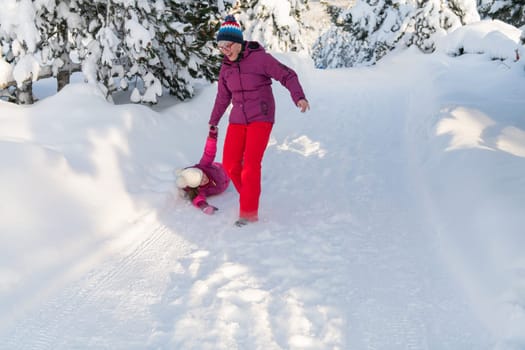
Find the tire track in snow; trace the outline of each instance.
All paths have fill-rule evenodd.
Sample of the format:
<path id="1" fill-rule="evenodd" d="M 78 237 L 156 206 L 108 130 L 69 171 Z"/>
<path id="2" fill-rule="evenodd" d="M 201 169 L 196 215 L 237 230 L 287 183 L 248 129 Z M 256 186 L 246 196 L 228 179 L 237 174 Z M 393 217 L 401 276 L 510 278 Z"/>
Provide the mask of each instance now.
<path id="1" fill-rule="evenodd" d="M 35 349 L 66 349 L 77 347 L 108 347 L 113 336 L 118 344 L 133 347 L 140 343 L 144 345 L 149 335 L 151 319 L 149 307 L 161 296 L 167 277 L 168 265 L 172 265 L 174 260 L 188 252 L 187 242 L 175 235 L 169 228 L 155 221 L 155 215 L 151 214 L 141 218 L 116 239 L 105 244 L 93 255 L 101 255 L 96 259 L 91 257 L 92 262 L 88 271 L 69 283 L 57 293 L 48 297 L 24 316 L 23 320 L 14 324 L 0 345 L 0 349 L 28 348 Z"/>

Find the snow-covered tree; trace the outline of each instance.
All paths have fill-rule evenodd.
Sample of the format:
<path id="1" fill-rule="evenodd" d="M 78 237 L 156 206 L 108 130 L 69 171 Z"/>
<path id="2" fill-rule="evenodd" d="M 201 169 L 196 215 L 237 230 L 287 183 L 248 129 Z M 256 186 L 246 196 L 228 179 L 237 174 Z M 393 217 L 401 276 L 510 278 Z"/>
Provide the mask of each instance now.
<path id="1" fill-rule="evenodd" d="M 157 37 L 159 45 L 155 49 L 162 63 L 157 71 L 163 85 L 170 89 L 171 93 L 181 98 L 187 98 L 193 96 L 193 80 L 201 77 L 211 82 L 217 78 L 220 61 L 220 57 L 214 49 L 215 36 L 220 24 L 222 17 L 219 12 L 219 5 L 223 6 L 222 2 L 212 1 L 200 1 L 186 2 L 182 1 L 177 4 L 173 3 L 169 10 L 165 11 L 157 29 Z"/>
<path id="2" fill-rule="evenodd" d="M 266 48 L 283 52 L 292 51 L 297 51 L 308 49 L 304 36 L 304 32 L 308 30 L 305 26 L 303 20 L 304 12 L 308 10 L 308 0 L 237 0 L 234 6 L 233 10 L 240 23 L 243 28 L 244 34 L 247 39 L 261 42 Z"/>
<path id="3" fill-rule="evenodd" d="M 0 87 L 5 89 L 3 95 L 7 95 L 20 103 L 31 103 L 33 99 L 31 86 L 33 81 L 43 78 L 52 76 L 57 78 L 59 90 L 68 83 L 70 74 L 80 69 L 79 63 L 72 60 L 70 53 L 80 46 L 84 37 L 84 22 L 81 16 L 77 0 L 63 0 L 59 2 L 52 0 L 42 0 L 36 1 L 22 0 L 20 1 L 8 1 L 0 19 L 0 39 L 4 61 L 10 64 L 12 74 L 0 81 Z"/>
<path id="4" fill-rule="evenodd" d="M 418 2 L 415 12 L 411 16 L 407 28 L 403 33 L 404 39 L 406 46 L 410 46 L 415 45 L 425 53 L 432 53 L 435 49 L 435 42 L 437 38 L 445 36 L 448 33 L 464 25 L 480 20 L 474 0 L 426 0 L 428 1 Z"/>
<path id="5" fill-rule="evenodd" d="M 36 26 L 35 20 L 37 16 L 37 12 L 31 0 L 22 0 L 15 2 L 11 1 L 3 6 L 9 6 L 6 11 L 0 11 L 0 40 L 2 44 L 2 55 L 4 63 L 8 63 L 11 67 L 3 69 L 9 73 L 4 73 L 2 81 L 0 81 L 0 88 L 5 89 L 2 95 L 8 95 L 10 99 L 15 99 L 25 103 L 32 103 L 33 99 L 32 94 L 32 81 L 38 78 L 40 68 L 39 59 L 39 50 L 38 45 L 41 40 L 41 34 Z M 11 87 L 16 84 L 16 88 Z"/>
<path id="6" fill-rule="evenodd" d="M 128 89 L 128 78 L 132 77 L 140 80 L 146 88 L 144 95 L 148 97 L 146 102 L 155 102 L 157 96 L 162 95 L 162 87 L 159 80 L 151 71 L 150 67 L 159 64 L 159 60 L 154 53 L 152 49 L 155 44 L 155 24 L 151 21 L 150 13 L 154 20 L 157 7 L 152 7 L 148 1 L 135 1 L 97 0 L 86 6 L 94 6 L 92 13 L 94 17 L 90 19 L 89 28 L 92 34 L 92 39 L 87 48 L 81 56 L 83 61 L 83 72 L 89 82 L 100 82 L 106 90 L 108 95 L 119 89 Z M 143 101 L 142 97 L 138 102 Z"/>
<path id="7" fill-rule="evenodd" d="M 474 0 L 359 0 L 355 4 L 340 12 L 334 25 L 315 42 L 312 55 L 317 67 L 343 67 L 373 64 L 395 48 L 415 45 L 424 52 L 433 52 L 435 48 L 435 41 L 441 36 L 464 24 L 470 23 L 479 19 Z"/>
<path id="8" fill-rule="evenodd" d="M 213 48 L 215 33 L 220 22 L 219 8 L 225 9 L 224 0 L 197 1 L 193 0 L 31 0 L 9 0 L 10 11 L 0 12 L 0 26 L 1 58 L 4 74 L 0 74 L 0 89 L 4 89 L 4 95 L 12 95 L 31 90 L 30 83 L 45 76 L 56 76 L 60 87 L 67 83 L 70 73 L 81 69 L 88 81 L 99 84 L 109 98 L 114 91 L 133 87 L 133 101 L 153 103 L 166 90 L 182 99 L 192 96 L 195 79 L 215 80 L 219 65 L 217 54 Z M 15 97 L 30 103 L 31 98 Z M 17 13 L 18 18 L 11 18 L 8 14 Z"/>
<path id="9" fill-rule="evenodd" d="M 338 11 L 331 7 L 329 12 L 335 19 L 333 26 L 318 39 L 314 45 L 312 56 L 317 66 L 321 68 L 331 68 L 373 64 L 391 50 L 400 39 L 405 21 L 413 9 L 413 5 L 410 1 L 374 0 L 361 0 L 343 10 Z"/>
<path id="10" fill-rule="evenodd" d="M 83 65 L 84 74 L 90 79 L 102 82 L 109 92 L 119 89 L 127 89 L 132 83 L 133 89 L 131 97 L 134 102 L 155 103 L 165 88 L 180 99 L 192 97 L 195 79 L 203 78 L 211 81 L 216 78 L 219 65 L 218 58 L 213 48 L 215 34 L 219 21 L 219 1 L 157 0 L 153 1 L 139 0 L 132 1 L 112 0 L 99 0 L 100 7 L 106 15 L 97 17 L 90 27 L 95 28 L 94 35 L 95 40 L 91 43 Z"/>
<path id="11" fill-rule="evenodd" d="M 41 33 L 41 39 L 40 44 L 42 60 L 41 64 L 51 69 L 50 75 L 57 78 L 57 89 L 59 90 L 69 83 L 70 76 L 72 72 L 80 71 L 80 62 L 74 61 L 71 55 L 72 52 L 83 46 L 82 41 L 86 39 L 86 24 L 81 15 L 81 9 L 75 0 L 66 0 L 56 3 L 53 1 L 47 1 L 46 5 L 38 9 L 39 16 L 36 19 L 36 25 L 39 29 Z"/>
<path id="12" fill-rule="evenodd" d="M 481 15 L 485 18 L 499 19 L 500 20 L 518 27 L 525 25 L 525 1 L 521 0 L 478 0 L 478 8 Z"/>
<path id="13" fill-rule="evenodd" d="M 108 95 L 117 90 L 128 88 L 131 81 L 135 83 L 132 95 L 133 102 L 143 102 L 156 103 L 157 97 L 163 94 L 162 75 L 172 55 L 161 56 L 161 47 L 159 39 L 167 30 L 163 19 L 166 13 L 171 13 L 179 3 L 173 3 L 171 8 L 166 7 L 165 1 L 135 1 L 100 0 L 92 2 L 96 11 L 99 15 L 91 19 L 90 28 L 92 32 L 93 39 L 89 44 L 83 58 L 83 73 L 90 82 L 100 82 Z"/>

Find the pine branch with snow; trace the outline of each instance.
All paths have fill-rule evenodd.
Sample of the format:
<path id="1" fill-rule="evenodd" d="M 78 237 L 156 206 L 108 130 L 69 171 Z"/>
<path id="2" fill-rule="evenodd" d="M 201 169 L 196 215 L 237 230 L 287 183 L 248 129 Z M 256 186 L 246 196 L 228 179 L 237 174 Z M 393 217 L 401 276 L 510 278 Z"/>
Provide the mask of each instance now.
<path id="1" fill-rule="evenodd" d="M 507 0 L 479 0 L 479 12 L 483 18 L 488 18 L 497 19 L 513 25 L 517 27 L 521 27 L 525 25 L 525 4 L 523 1 Z"/>
<path id="2" fill-rule="evenodd" d="M 308 45 L 305 39 L 305 33 L 310 29 L 304 25 L 303 14 L 309 9 L 308 4 L 308 0 L 237 0 L 232 12 L 237 15 L 239 21 L 244 29 L 245 37 L 250 40 L 258 41 L 268 49 L 282 52 L 308 50 Z"/>
<path id="3" fill-rule="evenodd" d="M 437 0 L 426 0 L 422 1 L 412 0 L 401 1 L 383 0 L 360 0 L 346 9 L 339 11 L 330 10 L 330 14 L 339 13 L 338 17 L 329 30 L 318 39 L 314 45 L 312 56 L 317 66 L 325 68 L 345 67 L 374 64 L 388 53 L 396 48 L 406 48 L 410 46 L 416 46 L 422 51 L 428 53 L 435 51 L 436 41 L 448 33 L 466 24 L 478 21 L 479 17 L 474 0 L 455 1 Z"/>
<path id="4" fill-rule="evenodd" d="M 80 15 L 81 9 L 76 1 L 70 0 L 65 0 L 58 3 L 54 1 L 41 1 L 35 2 L 24 0 L 22 1 L 8 3 L 0 16 L 0 40 L 2 44 L 4 62 L 10 64 L 9 73 L 2 76 L 0 82 L 0 87 L 12 92 L 10 97 L 20 103 L 32 103 L 31 82 L 47 77 L 53 77 L 57 78 L 59 90 L 69 82 L 69 77 L 72 72 L 80 70 L 80 64 L 72 59 L 71 53 L 79 48 L 85 37 L 85 23 Z"/>
<path id="5" fill-rule="evenodd" d="M 23 0 L 11 3 L 12 8 L 0 14 L 0 38 L 2 45 L 2 67 L 0 87 L 20 102 L 32 103 L 29 82 L 49 76 L 57 77 L 60 88 L 68 83 L 70 74 L 81 69 L 87 81 L 101 86 L 108 98 L 115 91 L 129 88 L 131 83 L 135 83 L 135 89 L 140 90 L 140 102 L 155 103 L 160 95 L 166 90 L 182 99 L 192 97 L 196 79 L 215 80 L 220 62 L 212 46 L 219 21 L 219 8 L 226 9 L 223 1 L 146 0 L 134 1 L 103 0 L 85 1 L 66 0 L 60 2 Z M 28 93 L 18 94 L 29 89 Z"/>

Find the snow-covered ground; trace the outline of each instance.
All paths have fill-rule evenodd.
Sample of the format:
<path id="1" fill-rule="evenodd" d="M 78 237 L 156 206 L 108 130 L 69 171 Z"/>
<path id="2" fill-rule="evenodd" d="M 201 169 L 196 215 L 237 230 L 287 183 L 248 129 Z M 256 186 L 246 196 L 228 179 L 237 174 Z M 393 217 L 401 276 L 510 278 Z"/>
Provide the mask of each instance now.
<path id="1" fill-rule="evenodd" d="M 525 349 L 525 73 L 522 61 L 492 61 L 488 55 L 466 55 L 454 58 L 442 54 L 426 55 L 410 50 L 385 58 L 375 67 L 320 71 L 303 55 L 277 56 L 298 71 L 313 109 L 301 115 L 281 85 L 274 84 L 278 106 L 277 120 L 263 165 L 263 192 L 259 223 L 236 228 L 237 196 L 233 188 L 209 201 L 221 209 L 215 216 L 206 216 L 176 196 L 172 170 L 198 162 L 203 148 L 216 86 L 203 85 L 196 98 L 182 104 L 166 98 L 152 109 L 145 106 L 107 103 L 93 86 L 77 83 L 52 96 L 49 80 L 36 85 L 41 100 L 32 106 L 17 106 L 0 101 L 0 349 L 414 349 Z M 226 118 L 220 123 L 220 141 L 222 146 Z"/>

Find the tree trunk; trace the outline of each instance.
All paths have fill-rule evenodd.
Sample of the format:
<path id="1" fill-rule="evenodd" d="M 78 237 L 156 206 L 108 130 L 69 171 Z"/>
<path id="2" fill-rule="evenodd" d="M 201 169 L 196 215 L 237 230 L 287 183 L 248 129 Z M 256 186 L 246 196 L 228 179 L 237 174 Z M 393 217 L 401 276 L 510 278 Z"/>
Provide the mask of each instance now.
<path id="1" fill-rule="evenodd" d="M 33 104 L 34 100 L 32 88 L 32 81 L 30 80 L 26 82 L 20 87 L 17 87 L 16 94 L 16 99 L 18 104 Z"/>
<path id="2" fill-rule="evenodd" d="M 61 91 L 62 87 L 63 88 L 70 83 L 70 71 L 68 70 L 62 70 L 58 72 L 57 79 L 57 92 Z"/>
<path id="3" fill-rule="evenodd" d="M 71 67 L 71 60 L 68 53 L 64 50 L 62 53 L 60 58 L 64 65 L 60 67 L 57 75 L 57 92 L 61 91 L 64 87 L 70 83 Z M 60 22 L 59 29 L 59 33 L 60 42 L 67 43 L 68 37 L 68 28 L 67 21 L 64 20 Z"/>

